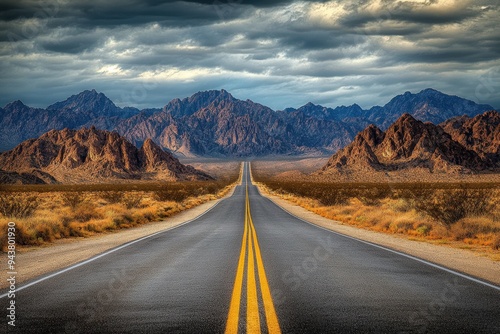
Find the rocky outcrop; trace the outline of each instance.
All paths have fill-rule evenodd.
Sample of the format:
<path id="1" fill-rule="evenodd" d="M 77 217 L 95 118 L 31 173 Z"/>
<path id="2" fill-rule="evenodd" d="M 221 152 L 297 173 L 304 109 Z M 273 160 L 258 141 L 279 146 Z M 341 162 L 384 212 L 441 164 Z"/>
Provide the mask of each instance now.
<path id="1" fill-rule="evenodd" d="M 331 157 L 327 164 L 323 167 L 320 173 L 337 172 L 374 171 L 394 171 L 415 168 L 424 168 L 431 172 L 451 172 L 466 173 L 484 171 L 488 166 L 488 162 L 481 158 L 476 152 L 468 149 L 454 139 L 440 127 L 428 122 L 424 123 L 417 120 L 409 114 L 404 114 L 383 133 L 377 126 L 371 125 L 357 135 L 352 143 Z"/>
<path id="2" fill-rule="evenodd" d="M 181 180 L 200 180 L 209 179 L 209 176 L 190 167 L 182 164 L 171 154 L 164 151 L 150 140 L 146 140 L 142 148 L 138 149 L 128 141 L 117 133 L 92 128 L 75 130 L 66 129 L 60 130 L 53 130 L 36 139 L 27 140 L 8 152 L 0 154 L 0 169 L 7 171 L 33 175 L 37 173 L 46 176 L 43 180 L 47 182 L 55 181 L 62 182 L 92 182 L 101 180 L 126 179 L 156 179 L 172 181 Z"/>
<path id="3" fill-rule="evenodd" d="M 152 173 L 156 175 L 158 179 L 193 180 L 204 180 L 211 179 L 211 177 L 197 170 L 191 166 L 181 164 L 178 159 L 171 154 L 163 150 L 150 139 L 147 139 L 138 153 L 139 169 L 147 173 Z"/>
<path id="4" fill-rule="evenodd" d="M 489 164 L 495 168 L 500 168 L 500 113 L 492 110 L 476 116 L 472 118 L 467 116 L 464 116 L 451 119 L 441 124 L 441 127 L 450 135 L 452 139 L 468 149 L 477 153 L 480 157 L 489 162 Z"/>
<path id="5" fill-rule="evenodd" d="M 332 157 L 324 168 L 324 170 L 335 168 L 339 170 L 342 170 L 348 167 L 354 168 L 357 170 L 369 170 L 373 169 L 377 170 L 381 168 L 381 165 L 378 158 L 374 152 L 375 148 L 383 141 L 384 133 L 379 128 L 374 125 L 370 125 L 356 136 L 352 143 L 340 151 Z"/>

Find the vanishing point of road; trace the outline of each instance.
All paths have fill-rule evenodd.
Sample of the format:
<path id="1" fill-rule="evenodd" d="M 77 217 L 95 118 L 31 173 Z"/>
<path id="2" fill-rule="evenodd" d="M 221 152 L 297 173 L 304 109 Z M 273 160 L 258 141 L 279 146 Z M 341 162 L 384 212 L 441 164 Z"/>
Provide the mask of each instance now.
<path id="1" fill-rule="evenodd" d="M 37 333 L 383 333 L 500 333 L 500 287 L 402 254 L 317 227 L 291 215 L 260 194 L 251 181 L 249 164 L 245 162 L 241 182 L 232 196 L 221 201 L 205 214 L 183 225 L 131 242 L 64 270 L 43 276 L 21 285 L 16 293 L 16 327 L 8 326 L 5 317 L 0 332 Z M 8 299 L 4 294 L 0 298 L 5 315 Z"/>

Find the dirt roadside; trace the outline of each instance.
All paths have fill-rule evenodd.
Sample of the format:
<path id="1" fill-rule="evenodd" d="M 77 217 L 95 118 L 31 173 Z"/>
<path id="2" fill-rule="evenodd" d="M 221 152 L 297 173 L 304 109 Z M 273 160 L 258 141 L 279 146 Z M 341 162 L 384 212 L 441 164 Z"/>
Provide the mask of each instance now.
<path id="1" fill-rule="evenodd" d="M 467 250 L 458 249 L 416 241 L 409 240 L 386 234 L 379 232 L 365 230 L 343 224 L 342 222 L 331 220 L 318 215 L 290 202 L 273 195 L 268 194 L 259 189 L 262 195 L 270 199 L 279 206 L 290 213 L 306 221 L 330 230 L 352 237 L 372 243 L 416 257 L 420 258 L 447 268 L 473 276 L 490 282 L 500 286 L 500 263 L 484 257 L 479 256 L 472 252 Z"/>

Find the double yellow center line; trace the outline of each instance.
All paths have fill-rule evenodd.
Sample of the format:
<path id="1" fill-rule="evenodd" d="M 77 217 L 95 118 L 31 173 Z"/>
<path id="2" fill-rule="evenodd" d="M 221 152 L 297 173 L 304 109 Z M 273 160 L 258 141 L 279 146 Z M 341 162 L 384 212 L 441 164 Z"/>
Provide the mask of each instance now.
<path id="1" fill-rule="evenodd" d="M 248 185 L 246 185 L 245 212 L 245 222 L 242 243 L 232 295 L 225 332 L 227 334 L 237 334 L 240 314 L 242 290 L 245 265 L 245 259 L 247 260 L 246 285 L 247 290 L 246 321 L 246 333 L 261 333 L 261 321 L 259 312 L 258 293 L 256 279 L 255 265 L 257 268 L 259 285 L 263 303 L 267 328 L 269 333 L 281 333 L 269 286 L 264 268 L 257 236 L 250 212 L 250 205 L 248 193 Z"/>

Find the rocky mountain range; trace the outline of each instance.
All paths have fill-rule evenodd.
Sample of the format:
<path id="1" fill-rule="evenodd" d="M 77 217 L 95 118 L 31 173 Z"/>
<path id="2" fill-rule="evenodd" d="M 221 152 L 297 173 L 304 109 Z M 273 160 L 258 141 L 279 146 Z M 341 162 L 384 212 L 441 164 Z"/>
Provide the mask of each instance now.
<path id="1" fill-rule="evenodd" d="M 35 139 L 31 139 L 23 142 L 11 150 L 0 154 L 0 183 L 54 183 L 58 182 L 73 183 L 131 179 L 175 181 L 180 180 L 206 180 L 212 178 L 190 166 L 183 165 L 172 154 L 165 151 L 148 138 L 139 149 L 117 133 L 91 127 L 74 130 L 67 129 L 59 130 L 52 130 Z"/>
<path id="2" fill-rule="evenodd" d="M 76 129 L 94 126 L 99 129 L 116 131 L 130 141 L 133 145 L 140 146 L 149 138 L 161 147 L 177 155 L 192 156 L 259 156 L 277 154 L 332 154 L 350 143 L 359 132 L 371 123 L 384 130 L 405 112 L 420 120 L 441 123 L 450 118 L 465 115 L 473 117 L 493 108 L 488 105 L 482 105 L 454 96 L 447 95 L 431 89 L 427 89 L 415 94 L 408 92 L 395 97 L 383 107 L 378 106 L 365 110 L 356 105 L 328 108 L 310 103 L 297 109 L 291 108 L 275 111 L 267 107 L 249 100 L 244 101 L 235 98 L 225 90 L 200 92 L 188 98 L 172 100 L 162 108 L 142 110 L 118 107 L 103 94 L 93 90 L 74 95 L 64 101 L 55 103 L 45 109 L 28 107 L 20 101 L 13 102 L 0 109 L 0 151 L 9 150 L 25 140 L 38 137 L 51 130 Z"/>
<path id="3" fill-rule="evenodd" d="M 428 88 L 416 94 L 406 92 L 393 98 L 385 106 L 375 106 L 367 110 L 363 110 L 359 105 L 355 104 L 348 106 L 342 106 L 334 108 L 328 108 L 310 103 L 298 109 L 294 109 L 290 108 L 285 110 L 290 111 L 297 110 L 314 117 L 327 120 L 341 120 L 345 122 L 363 122 L 367 124 L 374 124 L 382 129 L 386 129 L 402 115 L 408 113 L 418 120 L 431 122 L 437 124 L 445 121 L 453 117 L 465 115 L 471 116 L 475 116 L 485 111 L 495 109 L 489 105 L 481 104 L 455 96 L 444 94 L 436 90 Z"/>
<path id="4" fill-rule="evenodd" d="M 451 119 L 439 125 L 420 121 L 407 113 L 403 115 L 392 124 L 385 132 L 374 125 L 370 125 L 361 132 L 354 138 L 353 142 L 332 156 L 318 174 L 382 172 L 409 170 L 417 168 L 427 170 L 432 173 L 444 172 L 449 173 L 472 173 L 497 170 L 500 166 L 499 146 L 500 140 L 500 114 L 495 111 L 489 111 L 471 118 L 466 116 Z"/>

